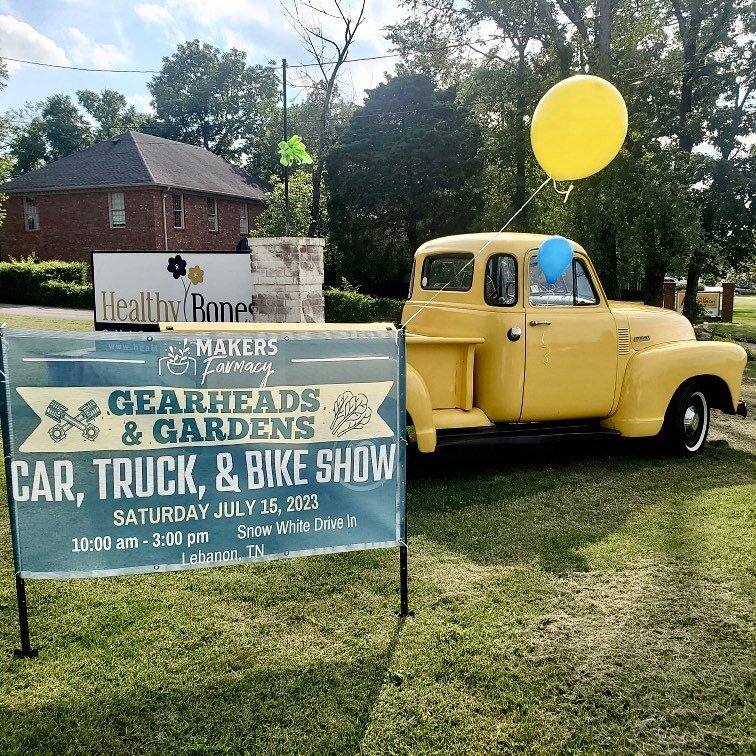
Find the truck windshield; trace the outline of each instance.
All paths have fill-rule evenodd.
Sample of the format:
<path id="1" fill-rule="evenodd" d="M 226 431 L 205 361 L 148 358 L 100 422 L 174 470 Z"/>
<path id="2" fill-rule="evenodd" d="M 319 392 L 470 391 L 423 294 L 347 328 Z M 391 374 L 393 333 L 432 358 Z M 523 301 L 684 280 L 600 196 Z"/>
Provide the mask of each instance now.
<path id="1" fill-rule="evenodd" d="M 531 305 L 542 306 L 574 306 L 595 305 L 599 301 L 597 293 L 583 262 L 576 257 L 572 264 L 552 287 L 548 284 L 542 271 L 538 264 L 537 258 L 534 254 L 530 259 L 529 266 L 529 299 Z"/>

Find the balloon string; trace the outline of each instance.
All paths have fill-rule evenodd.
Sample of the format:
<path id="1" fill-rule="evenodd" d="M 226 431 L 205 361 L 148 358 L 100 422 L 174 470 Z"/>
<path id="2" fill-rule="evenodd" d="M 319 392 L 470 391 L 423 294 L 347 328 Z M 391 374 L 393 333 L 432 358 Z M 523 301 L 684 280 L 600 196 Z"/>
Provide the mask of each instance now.
<path id="1" fill-rule="evenodd" d="M 558 189 L 556 180 L 553 180 L 553 187 L 555 191 L 559 194 L 564 196 L 564 203 L 565 205 L 573 188 L 574 190 L 574 186 L 571 182 L 567 190 L 560 190 Z"/>
<path id="2" fill-rule="evenodd" d="M 473 256 L 458 272 L 455 278 L 467 269 L 484 250 L 503 233 L 512 222 L 536 196 L 552 179 L 548 176 L 523 204 L 511 217 Z M 426 302 L 409 317 L 400 327 L 406 329 L 410 322 L 436 299 L 452 282 L 454 278 L 452 278 Z"/>

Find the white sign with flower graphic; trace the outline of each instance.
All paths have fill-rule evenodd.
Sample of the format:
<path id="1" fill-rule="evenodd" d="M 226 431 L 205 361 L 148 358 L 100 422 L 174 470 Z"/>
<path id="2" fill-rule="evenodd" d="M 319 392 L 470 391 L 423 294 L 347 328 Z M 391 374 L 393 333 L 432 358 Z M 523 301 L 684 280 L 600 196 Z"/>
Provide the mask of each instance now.
<path id="1" fill-rule="evenodd" d="M 95 301 L 95 327 L 99 330 L 143 330 L 164 322 L 248 322 L 253 320 L 252 281 L 249 254 L 209 252 L 92 252 Z"/>

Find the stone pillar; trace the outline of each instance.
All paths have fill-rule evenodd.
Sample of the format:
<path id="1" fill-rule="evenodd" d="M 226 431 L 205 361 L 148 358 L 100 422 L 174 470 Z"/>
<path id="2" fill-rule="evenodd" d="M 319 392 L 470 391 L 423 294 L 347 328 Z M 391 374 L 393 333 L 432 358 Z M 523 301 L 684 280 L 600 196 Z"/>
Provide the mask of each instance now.
<path id="1" fill-rule="evenodd" d="M 662 285 L 664 286 L 663 301 L 663 307 L 666 309 L 676 309 L 676 284 L 672 282 L 666 282 Z"/>
<path id="2" fill-rule="evenodd" d="M 723 293 L 722 291 L 721 313 L 721 321 L 726 322 L 732 322 L 733 318 L 735 283 L 723 283 L 722 285 Z"/>
<path id="3" fill-rule="evenodd" d="M 324 322 L 324 299 L 322 290 L 324 277 L 323 260 L 324 240 L 320 238 L 296 237 L 249 238 L 252 277 L 254 313 L 253 322 L 299 323 L 306 322 Z"/>

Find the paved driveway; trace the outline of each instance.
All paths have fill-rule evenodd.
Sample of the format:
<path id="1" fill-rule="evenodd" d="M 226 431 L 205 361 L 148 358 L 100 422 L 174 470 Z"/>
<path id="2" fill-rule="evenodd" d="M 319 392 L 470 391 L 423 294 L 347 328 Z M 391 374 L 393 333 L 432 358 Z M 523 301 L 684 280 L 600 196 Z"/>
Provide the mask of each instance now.
<path id="1" fill-rule="evenodd" d="M 0 315 L 7 314 L 40 318 L 61 319 L 86 320 L 93 321 L 94 314 L 92 310 L 74 309 L 43 306 L 26 305 L 6 304 L 0 303 Z"/>

